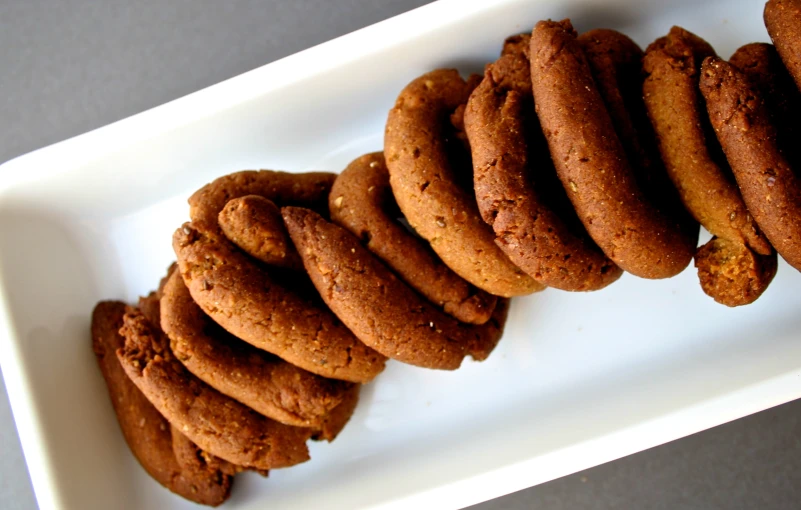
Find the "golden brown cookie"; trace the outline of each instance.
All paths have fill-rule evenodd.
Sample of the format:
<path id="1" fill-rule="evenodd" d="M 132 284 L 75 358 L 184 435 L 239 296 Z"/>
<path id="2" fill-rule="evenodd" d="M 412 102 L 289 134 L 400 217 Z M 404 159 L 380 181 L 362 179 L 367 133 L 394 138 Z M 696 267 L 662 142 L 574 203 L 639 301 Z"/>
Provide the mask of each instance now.
<path id="1" fill-rule="evenodd" d="M 739 48 L 731 57 L 729 62 L 744 72 L 752 83 L 760 90 L 773 124 L 776 128 L 778 145 L 785 155 L 791 162 L 797 174 L 801 171 L 801 147 L 798 147 L 798 141 L 801 137 L 801 124 L 798 120 L 801 116 L 801 93 L 783 63 L 775 47 L 766 43 L 750 43 Z"/>
<path id="2" fill-rule="evenodd" d="M 487 322 L 481 325 L 469 326 L 463 326 L 464 333 L 468 340 L 468 344 L 467 351 L 475 361 L 482 361 L 486 360 L 495 348 L 502 337 L 509 310 L 511 299 L 507 298 L 499 299 L 491 317 Z"/>
<path id="3" fill-rule="evenodd" d="M 505 56 L 509 54 L 516 55 L 522 55 L 526 60 L 530 60 L 530 43 L 531 33 L 521 33 L 506 38 L 501 51 L 501 56 Z"/>
<path id="4" fill-rule="evenodd" d="M 789 72 L 793 77 L 799 89 L 801 89 L 801 0 L 770 0 L 765 4 L 764 15 L 764 21 L 769 35 Z"/>
<path id="5" fill-rule="evenodd" d="M 318 376 L 290 364 L 278 357 L 251 346 L 232 336 L 208 318 L 193 300 L 180 274 L 176 271 L 166 284 L 161 301 L 161 326 L 169 338 L 172 351 L 187 369 L 208 385 L 264 415 L 285 424 L 319 429 L 330 412 L 342 402 L 352 384 Z"/>
<path id="6" fill-rule="evenodd" d="M 385 133 L 384 150 L 393 193 L 401 210 L 410 224 L 431 246 L 448 267 L 470 283 L 492 294 L 507 297 L 532 293 L 542 288 L 538 283 L 513 264 L 494 243 L 494 234 L 481 218 L 472 190 L 467 190 L 462 183 L 470 185 L 469 168 L 453 164 L 446 143 L 450 114 L 467 101 L 471 88 L 455 70 L 437 70 L 417 78 L 404 88 L 389 114 Z"/>
<path id="7" fill-rule="evenodd" d="M 543 285 L 570 291 L 598 290 L 618 279 L 623 272 L 610 261 L 590 238 L 570 207 L 564 191 L 555 174 L 548 150 L 535 114 L 531 88 L 530 67 L 527 55 L 530 35 L 511 37 L 504 46 L 504 54 L 494 63 L 487 66 L 483 81 L 470 96 L 465 117 L 465 125 L 472 152 L 474 184 L 478 206 L 484 221 L 493 228 L 496 243 L 515 264 Z M 569 214 L 574 221 L 562 221 Z"/>
<path id="8" fill-rule="evenodd" d="M 759 255 L 741 243 L 715 237 L 699 248 L 695 258 L 695 263 L 702 288 L 705 293 L 721 304 L 732 307 L 750 304 L 762 295 L 772 281 L 777 269 L 777 258 L 775 252 L 769 255 Z"/>
<path id="9" fill-rule="evenodd" d="M 202 187 L 189 198 L 190 210 L 190 217 L 194 223 L 216 232 L 218 231 L 218 216 L 228 202 L 233 199 L 249 195 L 257 195 L 268 199 L 278 205 L 296 205 L 310 208 L 323 213 L 327 213 L 327 197 L 336 175 L 323 172 L 312 172 L 297 174 L 267 170 L 248 170 L 225 175 Z"/>
<path id="10" fill-rule="evenodd" d="M 309 459 L 306 443 L 311 434 L 309 429 L 284 425 L 263 416 L 211 388 L 190 373 L 171 352 L 168 339 L 136 309 L 129 307 L 126 311 L 120 332 L 125 338 L 125 345 L 117 350 L 117 356 L 129 378 L 168 421 L 202 449 L 233 464 L 263 470 L 291 466 Z"/>
<path id="11" fill-rule="evenodd" d="M 661 161 L 654 131 L 649 120 L 642 94 L 644 77 L 642 62 L 644 53 L 636 43 L 622 33 L 608 29 L 595 29 L 580 35 L 578 39 L 586 56 L 594 79 L 628 159 L 630 165 L 639 186 L 647 200 L 663 213 L 681 235 L 682 249 L 686 264 L 689 264 L 698 242 L 699 224 L 685 208 Z"/>
<path id="12" fill-rule="evenodd" d="M 385 357 L 363 344 L 321 304 L 310 302 L 276 283 L 272 277 L 244 255 L 233 249 L 227 241 L 213 232 L 199 229 L 188 222 L 173 235 L 173 247 L 177 256 L 181 274 L 194 300 L 206 314 L 232 334 L 254 346 L 272 353 L 299 367 L 321 376 L 363 383 L 371 380 L 384 369 Z"/>
<path id="13" fill-rule="evenodd" d="M 656 132 L 663 161 L 687 209 L 715 237 L 695 253 L 695 263 L 703 291 L 718 302 L 730 306 L 747 304 L 758 298 L 770 282 L 776 265 L 770 260 L 775 254 L 748 211 L 731 173 L 730 167 L 713 132 L 699 86 L 701 64 L 704 58 L 714 56 L 714 51 L 706 42 L 684 29 L 673 27 L 667 36 L 660 38 L 648 47 L 644 61 L 644 68 L 647 74 L 643 89 L 649 116 Z"/>
<path id="14" fill-rule="evenodd" d="M 465 355 L 477 352 L 477 356 L 485 355 L 486 345 L 481 351 L 473 332 L 486 327 L 495 329 L 491 320 L 483 326 L 469 326 L 459 322 L 435 308 L 405 284 L 359 243 L 358 239 L 347 231 L 308 209 L 289 207 L 281 210 L 290 235 L 302 258 L 307 272 L 326 303 L 343 322 L 364 342 L 390 358 L 421 367 L 451 370 L 458 368 Z"/>
<path id="15" fill-rule="evenodd" d="M 327 415 L 319 431 L 312 438 L 316 440 L 323 440 L 331 442 L 338 436 L 350 419 L 358 404 L 361 385 L 353 384 L 345 393 L 342 402 Z"/>
<path id="16" fill-rule="evenodd" d="M 232 476 L 247 469 L 240 466 L 237 466 L 206 452 L 201 449 L 178 430 L 174 426 L 170 426 L 171 437 L 172 441 L 172 451 L 178 463 L 184 471 L 196 473 L 202 473 L 208 471 L 215 473 Z M 263 473 L 267 476 L 267 470 Z"/>
<path id="17" fill-rule="evenodd" d="M 411 233 L 396 220 L 400 215 L 389 184 L 389 175 L 381 152 L 362 156 L 353 161 L 337 178 L 329 196 L 329 205 L 331 220 L 360 238 L 366 248 L 379 257 L 408 284 L 433 303 L 443 308 L 445 312 L 464 322 L 482 324 L 489 319 L 495 306 L 496 297 L 475 288 L 449 269 L 432 251 L 426 243 Z"/>
<path id="18" fill-rule="evenodd" d="M 569 19 L 560 22 L 542 21 L 535 26 L 531 39 L 531 70 L 532 88 L 538 116 L 550 148 L 551 155 L 559 177 L 577 213 L 591 236 L 609 258 L 624 270 L 643 278 L 667 278 L 680 272 L 689 262 L 685 238 L 675 224 L 648 201 L 638 184 L 594 80 L 589 66 Z"/>
<path id="19" fill-rule="evenodd" d="M 185 498 L 200 504 L 215 506 L 227 500 L 233 479 L 220 471 L 208 470 L 196 471 L 183 469 L 177 461 L 172 449 L 172 439 L 168 422 L 126 375 L 115 353 L 124 343 L 124 339 L 119 333 L 127 305 L 121 302 L 103 301 L 96 306 L 92 315 L 92 346 L 108 388 L 110 398 L 124 437 L 134 455 L 148 474 L 169 490 Z"/>
<path id="20" fill-rule="evenodd" d="M 702 97 L 698 87 L 701 62 L 708 56 L 714 56 L 714 50 L 702 39 L 679 27 L 673 27 L 667 36 L 658 39 L 647 48 L 643 66 L 647 74 L 643 87 L 646 106 L 658 140 L 663 162 L 685 205 L 696 220 L 715 236 L 744 244 L 760 254 L 767 255 L 771 252 L 770 246 L 753 221 L 730 173 L 728 165 L 716 139 L 710 128 Z"/>
<path id="21" fill-rule="evenodd" d="M 706 100 L 710 120 L 734 173 L 741 192 L 751 214 L 772 245 L 787 262 L 801 271 L 801 184 L 790 163 L 779 148 L 776 128 L 772 123 L 760 90 L 736 67 L 718 58 L 708 58 L 703 62 L 700 88 Z"/>
<path id="22" fill-rule="evenodd" d="M 269 265 L 288 268 L 295 270 L 302 270 L 302 263 L 299 256 L 289 240 L 281 217 L 279 208 L 271 201 L 259 195 L 249 195 L 230 200 L 224 207 L 218 216 L 218 223 L 226 237 L 249 255 Z"/>

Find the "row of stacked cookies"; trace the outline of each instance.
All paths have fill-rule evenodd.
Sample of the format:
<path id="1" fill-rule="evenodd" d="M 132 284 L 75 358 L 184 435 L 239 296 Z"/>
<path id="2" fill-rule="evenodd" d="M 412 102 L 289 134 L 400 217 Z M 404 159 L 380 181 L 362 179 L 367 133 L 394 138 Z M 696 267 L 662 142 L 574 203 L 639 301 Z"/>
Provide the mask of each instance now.
<path id="1" fill-rule="evenodd" d="M 626 271 L 645 278 L 666 278 L 681 272 L 694 257 L 704 291 L 729 306 L 750 303 L 764 291 L 776 272 L 776 250 L 797 269 L 801 198 L 786 140 L 791 139 L 799 94 L 787 69 L 801 82 L 799 2 L 770 1 L 765 16 L 776 45 L 746 45 L 727 63 L 715 57 L 708 43 L 677 27 L 643 52 L 628 37 L 606 29 L 577 35 L 568 22 L 540 22 L 531 34 L 508 38 L 500 59 L 487 67 L 485 75 L 464 80 L 453 70 L 438 70 L 414 80 L 402 92 L 388 118 L 384 152 L 357 158 L 341 175 L 247 171 L 224 176 L 198 190 L 189 200 L 191 221 L 177 230 L 172 243 L 178 260 L 158 290 L 132 308 L 117 302 L 100 303 L 93 316 L 93 342 L 126 440 L 144 468 L 164 486 L 196 502 L 215 505 L 228 497 L 233 474 L 244 469 L 266 471 L 308 460 L 307 439 L 333 439 L 349 419 L 358 400 L 358 386 L 375 378 L 388 358 L 427 368 L 456 370 L 466 356 L 485 360 L 500 339 L 510 298 L 550 287 L 571 291 L 601 290 Z M 716 237 L 696 250 L 700 221 Z"/>
<path id="2" fill-rule="evenodd" d="M 499 59 L 486 67 L 484 75 L 463 80 L 455 70 L 435 70 L 409 83 L 390 112 L 386 130 L 385 149 L 393 190 L 405 217 L 451 268 L 470 282 L 494 294 L 508 296 L 528 293 L 538 284 L 569 291 L 596 291 L 617 280 L 623 271 L 651 279 L 675 277 L 694 259 L 703 291 L 719 302 L 732 307 L 751 303 L 763 293 L 777 272 L 777 251 L 792 267 L 801 270 L 801 184 L 798 172 L 801 160 L 794 143 L 801 106 L 801 17 L 799 0 L 770 0 L 765 9 L 766 25 L 776 45 L 753 43 L 740 48 L 727 63 L 718 57 L 708 43 L 678 26 L 643 51 L 629 37 L 611 30 L 593 30 L 578 36 L 568 20 L 539 22 L 531 33 L 508 38 Z M 472 159 L 472 181 L 465 163 L 449 154 L 463 137 Z M 699 223 L 713 235 L 712 240 L 698 248 Z M 457 184 L 465 178 L 472 185 L 468 190 Z"/>
<path id="3" fill-rule="evenodd" d="M 388 357 L 427 368 L 457 369 L 466 355 L 485 360 L 500 339 L 509 303 L 472 287 L 445 266 L 422 241 L 397 224 L 384 158 L 379 152 L 358 158 L 339 176 L 327 173 L 293 174 L 266 170 L 239 172 L 221 177 L 200 189 L 189 198 L 191 220 L 175 231 L 173 245 L 177 260 L 159 286 L 135 307 L 112 301 L 98 303 L 92 319 L 93 345 L 124 435 L 137 459 L 156 480 L 177 494 L 203 504 L 218 505 L 228 497 L 235 473 L 252 469 L 266 475 L 269 469 L 288 467 L 308 460 L 307 439 L 333 440 L 349 420 L 358 402 L 359 385 L 370 381 L 382 371 Z M 358 232 L 368 247 L 329 218 Z M 392 267 L 417 289 L 413 290 L 386 267 Z"/>

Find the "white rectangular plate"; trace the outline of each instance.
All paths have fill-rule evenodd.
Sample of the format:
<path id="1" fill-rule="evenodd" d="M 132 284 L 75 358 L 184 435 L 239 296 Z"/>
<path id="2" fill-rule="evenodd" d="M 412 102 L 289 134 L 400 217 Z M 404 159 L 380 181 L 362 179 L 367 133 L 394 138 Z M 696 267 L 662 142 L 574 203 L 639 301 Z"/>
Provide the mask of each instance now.
<path id="1" fill-rule="evenodd" d="M 42 508 L 184 508 L 192 506 L 149 480 L 125 447 L 89 344 L 89 313 L 98 299 L 133 299 L 153 288 L 171 260 L 170 233 L 187 218 L 186 198 L 194 189 L 220 175 L 244 168 L 339 170 L 361 153 L 381 149 L 385 115 L 403 85 L 421 73 L 444 65 L 474 72 L 496 57 L 505 36 L 530 29 L 538 19 L 571 17 L 580 31 L 602 26 L 620 29 L 644 46 L 678 23 L 708 39 L 725 57 L 745 42 L 768 39 L 761 21 L 762 0 L 714 2 L 648 0 L 644 1 L 444 0 L 322 45 L 134 117 L 9 162 L 0 169 L 0 360 L 36 495 Z M 366 390 L 352 422 L 334 444 L 311 444 L 312 462 L 271 473 L 268 480 L 248 473 L 237 478 L 230 509 L 463 507 L 669 441 L 801 396 L 801 275 L 782 262 L 775 283 L 755 305 L 732 310 L 716 304 L 702 293 L 692 268 L 670 281 L 645 281 L 628 275 L 606 290 L 586 295 L 551 290 L 514 301 L 504 340 L 487 362 L 467 363 L 456 373 L 428 371 L 394 363 Z"/>

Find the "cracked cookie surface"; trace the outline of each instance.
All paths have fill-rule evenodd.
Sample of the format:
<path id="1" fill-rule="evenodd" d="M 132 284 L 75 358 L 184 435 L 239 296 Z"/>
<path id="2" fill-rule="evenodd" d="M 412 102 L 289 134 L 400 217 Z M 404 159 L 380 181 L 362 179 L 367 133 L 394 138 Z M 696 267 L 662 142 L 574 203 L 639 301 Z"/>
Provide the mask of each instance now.
<path id="1" fill-rule="evenodd" d="M 600 93 L 596 86 L 589 65 L 569 20 L 557 21 L 540 21 L 534 28 L 531 38 L 531 80 L 536 109 L 559 177 L 579 217 L 594 240 L 609 258 L 625 271 L 644 278 L 668 278 L 680 272 L 689 262 L 682 233 L 674 223 L 648 201 L 638 184 Z"/>
<path id="2" fill-rule="evenodd" d="M 529 294 L 541 290 L 542 286 L 512 263 L 494 242 L 494 234 L 489 226 L 484 223 L 477 206 L 469 177 L 470 165 L 465 161 L 459 162 L 449 155 L 447 144 L 447 128 L 452 114 L 466 103 L 472 88 L 455 70 L 436 70 L 419 77 L 406 86 L 389 113 L 385 132 L 384 149 L 392 190 L 399 206 L 409 223 L 419 235 L 428 241 L 435 252 L 457 274 L 477 287 L 495 295 L 507 297 Z M 469 182 L 467 189 L 461 181 Z"/>
<path id="3" fill-rule="evenodd" d="M 585 291 L 602 289 L 619 278 L 623 272 L 609 260 L 592 240 L 578 220 L 556 176 L 546 143 L 536 118 L 531 88 L 530 64 L 528 56 L 530 36 L 525 34 L 508 38 L 501 58 L 487 66 L 483 80 L 470 96 L 465 113 L 465 126 L 472 152 L 476 198 L 482 217 L 493 229 L 496 243 L 513 262 L 541 284 L 567 291 Z"/>
<path id="4" fill-rule="evenodd" d="M 496 297 L 475 288 L 448 268 L 437 256 L 425 242 L 407 230 L 396 218 L 400 215 L 389 184 L 389 175 L 381 152 L 362 156 L 353 161 L 336 179 L 329 198 L 329 207 L 331 220 L 360 238 L 367 249 L 374 253 L 396 272 L 404 281 L 433 303 L 443 308 L 445 312 L 463 322 L 478 324 L 483 324 L 489 319 L 495 307 Z"/>
<path id="5" fill-rule="evenodd" d="M 125 338 L 125 345 L 117 350 L 117 357 L 129 378 L 168 421 L 202 449 L 233 464 L 263 470 L 291 466 L 309 459 L 308 450 L 305 443 L 311 434 L 308 429 L 284 425 L 263 416 L 208 386 L 189 372 L 171 352 L 168 339 L 138 309 L 127 307 L 120 332 Z"/>
<path id="6" fill-rule="evenodd" d="M 359 243 L 358 239 L 349 232 L 307 209 L 288 207 L 281 210 L 291 237 L 303 259 L 305 268 L 326 303 L 349 328 L 364 342 L 390 358 L 421 367 L 450 370 L 458 368 L 466 354 L 472 355 L 477 359 L 486 358 L 497 343 L 502 331 L 502 322 L 491 320 L 480 326 L 463 324 L 440 311 L 413 291 Z M 505 321 L 506 307 L 503 303 L 495 308 Z"/>
<path id="7" fill-rule="evenodd" d="M 176 271 L 167 282 L 161 301 L 161 327 L 170 339 L 172 351 L 188 370 L 214 388 L 268 417 L 289 425 L 319 429 L 329 413 L 343 401 L 352 384 L 347 382 L 324 378 L 301 369 L 265 351 L 256 348 L 234 337 L 208 318 L 193 300 L 180 274 Z"/>
<path id="8" fill-rule="evenodd" d="M 194 300 L 209 317 L 235 336 L 254 346 L 272 353 L 299 367 L 321 376 L 361 383 L 371 380 L 384 369 L 385 357 L 363 344 L 328 310 L 321 304 L 311 302 L 277 283 L 273 277 L 219 235 L 188 223 L 174 233 L 173 243 L 182 277 Z"/>

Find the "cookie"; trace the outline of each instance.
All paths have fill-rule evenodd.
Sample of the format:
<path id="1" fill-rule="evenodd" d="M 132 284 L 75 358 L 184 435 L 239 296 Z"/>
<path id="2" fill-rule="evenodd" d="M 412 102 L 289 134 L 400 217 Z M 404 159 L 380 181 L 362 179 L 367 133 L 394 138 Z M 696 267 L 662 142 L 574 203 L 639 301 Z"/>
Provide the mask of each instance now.
<path id="1" fill-rule="evenodd" d="M 452 164 L 446 142 L 450 114 L 469 99 L 470 87 L 455 70 L 437 70 L 419 77 L 406 86 L 389 113 L 385 132 L 384 149 L 392 190 L 399 207 L 412 227 L 454 272 L 477 287 L 495 295 L 508 297 L 527 294 L 543 289 L 541 285 L 514 265 L 494 243 L 494 233 L 482 220 L 472 190 L 464 187 L 472 184 L 469 178 L 469 166 Z"/>
<path id="2" fill-rule="evenodd" d="M 478 206 L 484 221 L 492 227 L 496 243 L 511 261 L 543 285 L 569 291 L 586 291 L 602 289 L 619 278 L 623 271 L 613 264 L 589 237 L 575 216 L 551 162 L 547 146 L 536 118 L 531 89 L 530 65 L 527 56 L 530 36 L 516 36 L 505 44 L 504 53 L 496 62 L 487 66 L 483 81 L 468 99 L 465 124 L 472 152 L 474 184 Z M 561 219 L 571 215 L 572 222 Z"/>
<path id="3" fill-rule="evenodd" d="M 235 336 L 256 347 L 272 353 L 294 365 L 321 376 L 363 383 L 371 380 L 384 369 L 385 357 L 363 344 L 321 304 L 311 302 L 277 284 L 274 279 L 246 256 L 233 249 L 227 241 L 211 231 L 202 230 L 188 223 L 174 233 L 173 244 L 181 274 L 194 300 L 209 317 Z"/>
<path id="4" fill-rule="evenodd" d="M 248 195 L 228 201 L 218 216 L 218 223 L 226 237 L 249 255 L 269 265 L 296 270 L 302 270 L 302 263 L 299 256 L 289 240 L 282 221 L 279 208 L 271 201 L 259 195 Z"/>
<path id="5" fill-rule="evenodd" d="M 530 60 L 530 40 L 531 36 L 530 33 L 521 33 L 506 38 L 503 44 L 501 52 L 502 57 L 510 54 L 516 56 L 520 55 L 527 60 Z"/>
<path id="6" fill-rule="evenodd" d="M 441 261 L 426 243 L 411 233 L 396 220 L 400 215 L 389 184 L 389 176 L 382 152 L 362 156 L 353 161 L 337 178 L 329 196 L 329 207 L 331 220 L 360 238 L 365 247 L 377 256 L 392 269 L 408 284 L 433 303 L 443 308 L 445 312 L 463 322 L 481 324 L 489 319 L 495 306 L 496 297 L 475 288 L 452 271 Z"/>
<path id="7" fill-rule="evenodd" d="M 363 246 L 355 236 L 308 209 L 289 207 L 281 210 L 290 235 L 302 258 L 307 272 L 325 302 L 359 339 L 390 358 L 410 364 L 427 368 L 450 370 L 458 368 L 465 355 L 477 352 L 479 356 L 486 353 L 479 351 L 474 331 L 494 327 L 492 321 L 480 326 L 467 326 L 440 311 L 406 285 Z"/>
<path id="8" fill-rule="evenodd" d="M 771 122 L 767 107 L 758 88 L 750 82 L 747 76 L 732 65 L 718 58 L 708 58 L 703 62 L 700 88 L 705 98 L 710 120 L 730 164 L 748 209 L 762 231 L 779 254 L 796 269 L 801 270 L 801 183 L 790 163 L 779 148 L 776 128 Z"/>
<path id="9" fill-rule="evenodd" d="M 644 278 L 665 278 L 675 275 L 687 265 L 689 256 L 681 230 L 647 200 L 637 182 L 603 100 L 596 86 L 588 63 L 569 20 L 559 22 L 541 21 L 535 26 L 531 38 L 531 81 L 536 109 L 558 175 L 577 213 L 590 235 L 609 258 L 623 270 Z"/>
<path id="10" fill-rule="evenodd" d="M 148 474 L 167 489 L 185 498 L 200 504 L 215 506 L 226 500 L 230 493 L 232 478 L 218 470 L 185 470 L 178 463 L 172 449 L 172 439 L 168 422 L 126 375 L 115 353 L 124 343 L 124 339 L 119 333 L 126 307 L 123 302 L 105 301 L 98 303 L 93 312 L 91 330 L 93 350 L 106 383 L 111 401 L 124 437 L 131 451 Z"/>
<path id="11" fill-rule="evenodd" d="M 230 463 L 206 452 L 201 449 L 178 430 L 174 426 L 170 426 L 170 431 L 172 443 L 172 451 L 176 459 L 182 470 L 195 473 L 201 473 L 209 471 L 225 475 L 232 476 L 245 470 L 245 468 Z M 265 471 L 265 477 L 268 472 Z"/>
<path id="12" fill-rule="evenodd" d="M 775 252 L 769 255 L 759 255 L 741 243 L 715 237 L 699 248 L 695 258 L 695 263 L 702 289 L 718 303 L 731 307 L 746 305 L 753 302 L 763 294 L 776 274 L 777 266 L 777 258 Z"/>
<path id="13" fill-rule="evenodd" d="M 655 206 L 672 223 L 675 231 L 680 232 L 681 248 L 685 264 L 689 264 L 698 242 L 699 224 L 686 210 L 662 163 L 653 129 L 648 118 L 642 92 L 644 77 L 642 63 L 644 53 L 636 43 L 622 33 L 608 29 L 595 29 L 579 35 L 578 40 L 586 57 L 595 82 L 609 114 L 618 137 L 622 144 L 635 178 L 647 201 Z"/>
<path id="14" fill-rule="evenodd" d="M 117 357 L 129 378 L 168 421 L 202 449 L 233 464 L 261 470 L 291 466 L 309 460 L 308 450 L 305 443 L 311 434 L 309 429 L 284 425 L 263 416 L 208 386 L 189 372 L 171 352 L 167 338 L 137 309 L 129 307 L 126 311 L 120 332 L 125 338 L 125 345 L 117 350 Z"/>
<path id="15" fill-rule="evenodd" d="M 796 142 L 801 138 L 801 125 L 798 121 L 801 116 L 801 93 L 787 70 L 774 46 L 766 43 L 750 43 L 739 48 L 728 61 L 746 74 L 751 82 L 760 90 L 773 125 L 776 127 L 778 145 L 785 155 L 791 162 L 797 173 L 801 170 L 801 150 Z"/>
<path id="16" fill-rule="evenodd" d="M 172 351 L 188 370 L 211 387 L 264 415 L 284 424 L 319 429 L 329 413 L 343 401 L 352 384 L 321 377 L 294 366 L 273 355 L 249 345 L 232 336 L 207 317 L 193 300 L 180 274 L 176 271 L 168 281 L 161 299 L 161 327 L 169 338 Z"/>
<path id="17" fill-rule="evenodd" d="M 801 0 L 770 0 L 765 4 L 764 15 L 764 21 L 769 35 L 787 69 L 793 77 L 799 89 L 801 89 Z"/>
<path id="18" fill-rule="evenodd" d="M 331 442 L 335 439 L 344 428 L 352 416 L 359 402 L 360 385 L 351 385 L 344 394 L 342 402 L 326 416 L 319 430 L 312 438 L 316 440 L 323 440 Z"/>
<path id="19" fill-rule="evenodd" d="M 464 334 L 467 338 L 468 344 L 467 351 L 475 361 L 482 361 L 486 360 L 495 348 L 502 337 L 510 306 L 511 300 L 507 298 L 501 298 L 498 301 L 491 317 L 487 322 L 481 325 L 463 327 Z"/>
<path id="20" fill-rule="evenodd" d="M 225 175 L 202 187 L 189 198 L 190 210 L 190 217 L 195 224 L 217 232 L 218 216 L 228 202 L 233 199 L 249 195 L 261 196 L 279 205 L 296 205 L 310 208 L 325 214 L 327 210 L 327 197 L 336 175 L 331 173 L 319 172 L 312 172 L 297 174 L 267 170 L 248 170 Z"/>
<path id="21" fill-rule="evenodd" d="M 711 129 L 699 88 L 700 68 L 703 58 L 716 55 L 710 45 L 695 35 L 679 27 L 673 27 L 667 36 L 658 39 L 647 48 L 643 63 L 646 76 L 643 87 L 645 101 L 650 119 L 656 133 L 663 162 L 686 207 L 699 223 L 715 236 L 744 244 L 759 254 L 769 255 L 772 249 L 750 215 L 730 173 L 729 166 Z"/>

